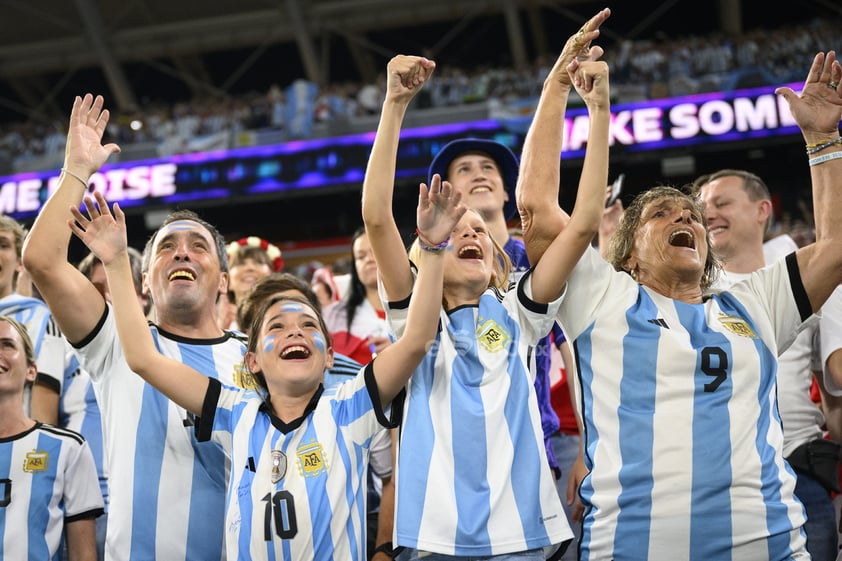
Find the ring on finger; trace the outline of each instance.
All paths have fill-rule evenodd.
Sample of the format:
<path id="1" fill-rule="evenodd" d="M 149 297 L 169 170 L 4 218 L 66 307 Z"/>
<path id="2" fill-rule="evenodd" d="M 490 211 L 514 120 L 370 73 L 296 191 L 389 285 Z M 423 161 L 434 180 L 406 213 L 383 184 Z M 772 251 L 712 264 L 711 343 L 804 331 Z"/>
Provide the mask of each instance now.
<path id="1" fill-rule="evenodd" d="M 838 86 L 838 83 L 832 80 L 828 82 L 827 85 L 830 89 L 836 90 Z"/>

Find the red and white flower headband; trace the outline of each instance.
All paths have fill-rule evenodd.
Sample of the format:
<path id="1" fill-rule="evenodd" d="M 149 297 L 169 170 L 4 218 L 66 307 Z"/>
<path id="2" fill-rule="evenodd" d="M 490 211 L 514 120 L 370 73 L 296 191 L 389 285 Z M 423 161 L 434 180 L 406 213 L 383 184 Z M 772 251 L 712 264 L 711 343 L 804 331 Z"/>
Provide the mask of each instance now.
<path id="1" fill-rule="evenodd" d="M 269 260 L 271 269 L 276 272 L 280 272 L 284 264 L 281 251 L 276 245 L 270 243 L 265 239 L 255 236 L 249 236 L 229 243 L 226 249 L 230 259 L 239 252 L 241 248 L 258 248 L 263 250 L 266 254 Z"/>

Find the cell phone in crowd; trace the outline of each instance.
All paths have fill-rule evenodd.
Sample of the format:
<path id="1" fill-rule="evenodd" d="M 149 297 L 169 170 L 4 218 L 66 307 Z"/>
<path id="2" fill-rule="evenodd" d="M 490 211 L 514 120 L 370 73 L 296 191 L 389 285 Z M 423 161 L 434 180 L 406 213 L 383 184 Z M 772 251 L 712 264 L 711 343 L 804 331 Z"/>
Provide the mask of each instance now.
<path id="1" fill-rule="evenodd" d="M 605 207 L 607 208 L 613 205 L 614 203 L 619 197 L 622 191 L 622 187 L 624 182 L 625 174 L 621 173 L 612 184 L 611 192 L 609 198 L 607 199 Z"/>

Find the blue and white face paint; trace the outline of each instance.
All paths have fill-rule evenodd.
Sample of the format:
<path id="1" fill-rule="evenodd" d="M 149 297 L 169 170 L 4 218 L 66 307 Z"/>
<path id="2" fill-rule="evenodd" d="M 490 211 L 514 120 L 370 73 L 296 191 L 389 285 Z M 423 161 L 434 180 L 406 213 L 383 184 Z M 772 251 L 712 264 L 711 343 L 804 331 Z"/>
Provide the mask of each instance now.
<path id="1" fill-rule="evenodd" d="M 327 353 L 326 342 L 324 336 L 320 333 L 315 333 L 313 337 L 313 341 L 314 345 L 321 353 Z"/>
<path id="2" fill-rule="evenodd" d="M 322 323 L 318 314 L 312 307 L 303 303 L 292 301 L 280 301 L 277 305 L 270 307 L 264 319 L 263 328 L 262 349 L 265 354 L 282 353 L 293 341 L 295 345 L 308 347 L 311 352 L 324 355 L 328 353 L 327 337 L 323 331 Z"/>
<path id="3" fill-rule="evenodd" d="M 275 349 L 275 337 L 271 335 L 267 335 L 263 341 L 263 352 L 266 354 L 271 354 Z"/>

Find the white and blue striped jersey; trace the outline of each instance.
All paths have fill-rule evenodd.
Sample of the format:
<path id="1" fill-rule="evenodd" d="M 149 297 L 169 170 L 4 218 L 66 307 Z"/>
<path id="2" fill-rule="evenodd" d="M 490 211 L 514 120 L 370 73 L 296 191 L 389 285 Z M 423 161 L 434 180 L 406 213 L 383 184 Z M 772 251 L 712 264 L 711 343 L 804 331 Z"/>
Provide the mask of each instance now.
<path id="1" fill-rule="evenodd" d="M 567 284 L 558 318 L 573 342 L 577 359 L 584 425 L 585 462 L 590 471 L 578 491 L 586 508 L 580 545 L 580 559 L 649 560 L 677 561 L 702 559 L 767 560 L 806 559 L 803 506 L 794 498 L 795 477 L 782 455 L 783 434 L 776 398 L 777 349 L 788 347 L 811 312 L 794 257 L 755 272 L 747 281 L 740 282 L 696 305 L 673 300 L 636 283 L 628 274 L 615 271 L 590 248 L 579 262 Z"/>
<path id="2" fill-rule="evenodd" d="M 379 405 L 379 396 L 370 365 L 350 381 L 339 386 L 333 395 L 324 394 L 322 387 L 316 392 L 301 417 L 286 424 L 273 414 L 270 407 L 256 391 L 231 388 L 212 381 L 209 387 L 197 432 L 200 438 L 213 438 L 229 452 L 232 466 L 226 510 L 225 536 L 228 559 L 307 561 L 317 560 L 364 561 L 366 538 L 366 475 L 371 438 L 383 426 L 394 426 L 393 419 L 386 419 Z"/>
<path id="3" fill-rule="evenodd" d="M 784 439 L 783 452 L 785 459 L 800 446 L 817 439 L 823 438 L 825 419 L 820 407 L 810 398 L 810 390 L 813 382 L 812 367 L 813 360 L 818 353 L 814 351 L 814 339 L 818 338 L 819 317 L 813 315 L 804 325 L 791 345 L 785 349 L 779 349 L 776 380 L 778 408 L 784 429 Z M 741 274 L 722 271 L 717 281 L 713 287 L 714 291 L 726 290 L 733 284 L 750 278 L 751 274 Z"/>
<path id="4" fill-rule="evenodd" d="M 20 434 L 0 440 L 0 559 L 17 560 L 39 560 L 58 559 L 63 528 L 66 521 L 97 517 L 103 513 L 103 499 L 100 492 L 92 455 L 83 437 L 73 431 L 37 423 L 32 428 Z"/>
<path id="5" fill-rule="evenodd" d="M 83 435 L 88 443 L 96 464 L 107 512 L 108 500 L 107 470 L 105 464 L 103 437 L 102 418 L 90 375 L 81 366 L 73 348 L 67 342 L 65 375 L 60 392 L 59 413 L 59 425 L 73 430 Z"/>
<path id="6" fill-rule="evenodd" d="M 223 523 L 227 468 L 226 456 L 217 444 L 197 442 L 194 432 L 194 416 L 172 402 L 128 368 L 117 333 L 113 315 L 109 305 L 100 323 L 76 348 L 82 366 L 91 376 L 103 419 L 110 494 L 106 555 L 108 559 L 216 560 L 223 557 Z M 190 366 L 202 373 L 231 385 L 242 383 L 244 342 L 230 333 L 213 340 L 189 339 L 168 334 L 149 324 L 156 346 L 161 353 Z"/>
<path id="7" fill-rule="evenodd" d="M 482 295 L 478 304 L 441 312 L 441 331 L 409 383 L 401 433 L 396 478 L 395 545 L 456 556 L 486 556 L 517 552 L 558 544 L 573 537 L 556 490 L 554 478 L 548 464 L 534 384 L 534 374 L 528 367 L 528 356 L 537 342 L 550 331 L 559 302 L 547 305 L 535 303 L 530 297 L 530 272 L 526 273 L 514 288 L 503 295 L 491 288 Z M 385 303 L 392 331 L 399 337 L 405 329 L 409 300 Z"/>
<path id="8" fill-rule="evenodd" d="M 65 341 L 65 360 L 64 375 L 58 380 L 44 373 L 38 373 L 38 383 L 48 386 L 59 395 L 58 426 L 68 428 L 82 434 L 92 452 L 96 465 L 105 504 L 105 510 L 108 511 L 108 496 L 107 473 L 104 456 L 101 414 L 96 399 L 92 382 L 87 372 L 82 369 L 75 351 L 69 343 Z"/>
<path id="9" fill-rule="evenodd" d="M 331 393 L 341 384 L 356 377 L 360 370 L 364 365 L 349 357 L 340 353 L 334 352 L 334 361 L 332 366 L 325 370 L 324 380 L 323 384 L 326 392 Z"/>

